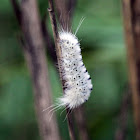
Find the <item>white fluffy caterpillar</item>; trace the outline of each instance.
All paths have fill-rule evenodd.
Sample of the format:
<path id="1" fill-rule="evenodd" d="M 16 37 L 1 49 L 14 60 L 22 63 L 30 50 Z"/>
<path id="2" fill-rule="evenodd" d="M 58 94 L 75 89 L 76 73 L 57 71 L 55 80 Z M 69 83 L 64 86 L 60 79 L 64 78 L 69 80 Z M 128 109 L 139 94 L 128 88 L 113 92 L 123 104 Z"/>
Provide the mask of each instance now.
<path id="1" fill-rule="evenodd" d="M 62 97 L 58 98 L 57 103 L 43 110 L 44 111 L 49 110 L 48 114 L 52 112 L 50 119 L 52 118 L 53 112 L 63 107 L 69 108 L 71 110 L 79 106 L 88 100 L 89 97 L 92 90 L 92 84 L 90 76 L 87 71 L 85 66 L 83 63 L 81 53 L 80 44 L 77 37 L 76 38 L 76 34 L 84 19 L 85 18 L 82 18 L 76 30 L 75 34 L 72 34 L 71 32 L 63 30 L 59 31 L 59 44 L 61 52 L 61 58 L 59 58 L 59 70 L 61 74 L 61 79 L 62 79 L 64 83 L 63 87 L 64 91 L 64 95 Z M 67 115 L 71 112 L 67 112 L 69 113 L 65 116 L 67 117 Z M 62 113 L 65 109 L 61 112 L 62 115 Z"/>
<path id="2" fill-rule="evenodd" d="M 76 36 L 75 35 L 78 29 L 78 27 L 75 33 L 75 34 L 63 30 L 59 32 L 59 39 L 60 37 L 59 45 L 61 48 L 61 53 L 62 57 L 60 59 L 60 70 L 62 78 L 64 81 L 64 95 L 60 98 L 58 100 L 59 107 L 64 106 L 68 107 L 70 110 L 75 108 L 79 106 L 88 100 L 89 97 L 92 90 L 92 85 L 90 76 L 87 71 L 84 64 L 83 63 L 81 53 L 80 44 Z"/>

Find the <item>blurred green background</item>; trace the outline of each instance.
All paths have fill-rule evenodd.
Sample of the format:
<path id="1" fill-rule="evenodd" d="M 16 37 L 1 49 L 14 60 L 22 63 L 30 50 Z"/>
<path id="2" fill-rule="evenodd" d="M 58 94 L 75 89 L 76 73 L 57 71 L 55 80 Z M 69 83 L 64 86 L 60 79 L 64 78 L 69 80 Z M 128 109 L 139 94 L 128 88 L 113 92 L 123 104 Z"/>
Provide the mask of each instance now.
<path id="1" fill-rule="evenodd" d="M 126 52 L 123 33 L 123 25 L 121 9 L 121 2 L 117 0 L 94 0 L 90 1 L 84 0 L 78 0 L 74 15 L 72 28 L 74 32 L 82 16 L 86 17 L 86 18 L 77 34 L 82 47 L 83 60 L 91 76 L 94 87 L 89 100 L 85 105 L 88 132 L 90 140 L 113 140 L 115 135 L 116 130 L 120 125 L 122 123 L 117 121 L 120 113 L 122 97 L 128 84 L 128 72 L 126 56 Z M 1 0 L 0 9 L 0 140 L 40 140 L 35 114 L 31 80 L 23 55 L 22 49 L 18 40 L 18 36 L 20 32 L 11 4 L 9 0 Z M 60 83 L 56 69 L 48 56 L 49 75 L 52 85 L 54 100 L 61 95 Z M 130 102 L 127 119 L 127 140 L 135 140 L 132 111 L 132 107 Z M 66 122 L 63 122 L 65 115 L 64 113 L 61 117 L 59 115 L 61 111 L 57 111 L 57 117 L 61 135 L 63 140 L 67 140 L 69 139 Z M 47 0 L 38 0 L 41 15 L 45 14 L 47 7 Z"/>

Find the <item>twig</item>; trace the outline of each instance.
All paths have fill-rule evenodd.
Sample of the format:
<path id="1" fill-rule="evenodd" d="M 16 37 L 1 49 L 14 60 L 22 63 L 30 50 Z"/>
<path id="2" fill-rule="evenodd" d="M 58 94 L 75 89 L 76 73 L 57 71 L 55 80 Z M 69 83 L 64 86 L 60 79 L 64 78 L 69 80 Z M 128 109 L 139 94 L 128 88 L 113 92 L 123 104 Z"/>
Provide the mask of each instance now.
<path id="1" fill-rule="evenodd" d="M 140 140 L 140 102 L 140 57 L 139 53 L 140 49 L 140 21 L 139 17 L 140 13 L 140 0 L 130 1 L 132 0 L 123 0 L 123 13 L 125 32 L 125 36 L 127 49 L 129 68 L 129 72 L 130 84 L 132 91 L 133 108 L 134 112 L 134 118 L 136 130 L 136 136 L 137 140 Z"/>
<path id="2" fill-rule="evenodd" d="M 14 11 L 15 14 L 19 25 L 21 25 L 21 21 L 22 17 L 21 18 L 22 14 L 21 16 L 21 11 L 19 6 L 16 0 L 11 0 L 11 3 L 13 7 Z"/>
<path id="3" fill-rule="evenodd" d="M 59 60 L 61 60 L 58 58 L 61 58 L 61 50 L 58 42 L 59 42 L 58 30 L 56 20 L 54 9 L 53 2 L 52 0 L 49 0 L 49 9 L 48 9 L 51 21 L 52 28 L 54 37 L 55 44 L 56 50 L 57 58 L 59 69 L 60 70 L 60 64 Z M 68 122 L 68 125 L 70 137 L 71 140 L 76 140 L 74 129 L 72 121 L 72 116 L 70 115 L 69 114 L 67 118 Z M 63 78 L 62 81 L 62 88 L 64 84 Z M 61 74 L 61 73 L 59 70 L 59 74 L 61 78 L 62 77 Z M 69 111 L 69 109 L 67 109 L 67 114 Z"/>
<path id="4" fill-rule="evenodd" d="M 128 86 L 126 90 L 127 91 L 125 91 L 123 96 L 121 108 L 119 116 L 119 117 L 118 121 L 117 119 L 119 127 L 117 129 L 115 136 L 115 140 L 124 140 L 126 139 L 127 127 L 128 113 L 128 109 L 130 101 L 130 96 L 131 98 L 130 94 L 130 90 Z"/>
<path id="5" fill-rule="evenodd" d="M 89 140 L 87 130 L 86 121 L 84 109 L 84 106 L 83 105 L 75 109 L 74 114 L 76 121 L 77 126 L 78 128 L 79 136 L 80 140 Z"/>
<path id="6" fill-rule="evenodd" d="M 57 63 L 57 59 L 55 50 L 55 46 L 52 40 L 50 33 L 49 33 L 47 28 L 46 25 L 47 14 L 45 14 L 43 18 L 41 23 L 42 27 L 43 37 L 44 35 L 44 40 L 46 44 L 47 48 L 46 48 L 48 52 L 48 53 L 52 59 L 52 60 L 54 63 L 55 65 Z"/>
<path id="7" fill-rule="evenodd" d="M 40 22 L 38 12 L 37 5 L 35 0 L 22 0 L 21 3 L 21 9 L 19 9 L 21 12 L 21 16 L 19 19 L 17 15 L 17 20 L 21 20 L 22 21 L 18 23 L 21 27 L 23 33 L 24 39 L 22 42 L 23 43 L 23 47 L 25 58 L 31 74 L 34 92 L 35 105 L 37 116 L 40 132 L 40 134 L 43 140 L 59 140 L 58 128 L 57 127 L 55 118 L 53 115 L 53 117 L 49 122 L 50 114 L 49 116 L 47 112 L 42 112 L 43 110 L 44 109 L 50 106 L 52 102 L 51 99 L 50 83 L 49 82 L 47 65 L 44 47 L 43 37 L 42 35 Z M 14 9 L 16 8 L 20 8 L 18 7 L 13 6 L 15 13 L 18 11 Z M 16 4 L 16 0 L 11 0 Z M 18 6 L 17 4 L 14 5 Z"/>

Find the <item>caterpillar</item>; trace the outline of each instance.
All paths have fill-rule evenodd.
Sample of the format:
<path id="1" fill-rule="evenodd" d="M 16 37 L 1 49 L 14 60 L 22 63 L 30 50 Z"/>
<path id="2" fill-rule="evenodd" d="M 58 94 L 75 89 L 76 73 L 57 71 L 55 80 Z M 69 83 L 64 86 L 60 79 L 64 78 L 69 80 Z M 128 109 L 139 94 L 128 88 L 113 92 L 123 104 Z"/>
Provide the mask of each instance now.
<path id="1" fill-rule="evenodd" d="M 66 107 L 61 113 L 67 108 L 69 108 L 69 110 L 71 110 L 79 106 L 88 100 L 89 97 L 93 87 L 90 76 L 82 60 L 82 58 L 80 44 L 77 37 L 76 38 L 76 34 L 84 19 L 85 18 L 82 18 L 74 34 L 73 35 L 70 31 L 66 31 L 62 28 L 59 32 L 59 44 L 61 52 L 61 56 L 59 59 L 59 70 L 61 74 L 61 77 L 59 77 L 63 80 L 64 84 L 63 87 L 64 95 L 61 97 L 57 99 L 57 103 L 56 104 L 51 106 L 46 109 L 42 110 L 45 111 L 49 109 L 51 110 L 47 113 L 50 113 L 58 110 L 62 107 Z M 52 114 L 50 118 L 52 117 L 53 113 Z"/>
<path id="2" fill-rule="evenodd" d="M 88 100 L 89 97 L 93 87 L 89 73 L 88 73 L 84 64 L 82 60 L 81 50 L 80 48 L 80 44 L 77 37 L 76 37 L 76 33 L 78 30 L 78 27 L 75 34 L 73 34 L 71 32 L 63 30 L 59 31 L 59 45 L 61 49 L 61 55 L 62 55 L 60 59 L 60 67 L 59 67 L 61 74 L 61 78 L 63 79 L 64 83 L 64 94 L 62 97 L 58 98 L 59 106 L 65 106 L 69 108 L 70 110 L 75 108 L 79 106 Z M 80 27 L 80 23 L 79 26 L 77 26 Z"/>

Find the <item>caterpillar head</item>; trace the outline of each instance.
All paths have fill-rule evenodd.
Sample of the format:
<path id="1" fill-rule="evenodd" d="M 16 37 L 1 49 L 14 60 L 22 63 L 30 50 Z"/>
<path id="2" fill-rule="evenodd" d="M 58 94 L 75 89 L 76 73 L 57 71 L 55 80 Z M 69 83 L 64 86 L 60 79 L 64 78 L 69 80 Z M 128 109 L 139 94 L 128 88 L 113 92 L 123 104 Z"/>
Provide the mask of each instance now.
<path id="1" fill-rule="evenodd" d="M 65 46 L 67 48 L 73 49 L 73 48 L 77 43 L 78 45 L 78 40 L 76 36 L 69 32 L 67 32 L 61 31 L 60 33 L 59 31 L 60 42 L 59 42 L 61 46 Z"/>

